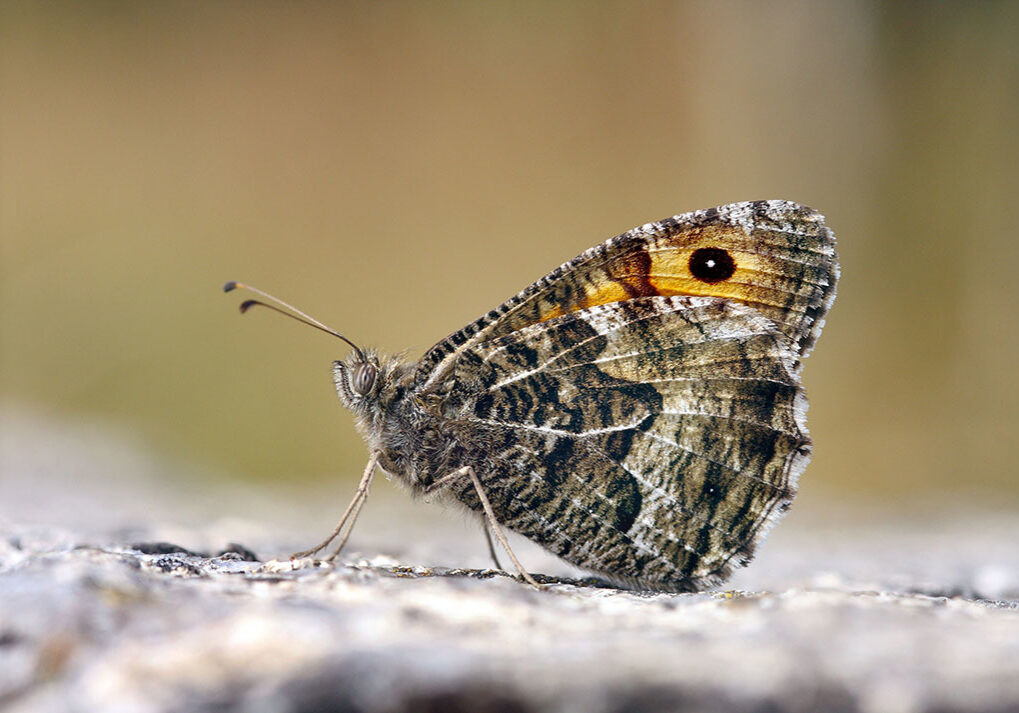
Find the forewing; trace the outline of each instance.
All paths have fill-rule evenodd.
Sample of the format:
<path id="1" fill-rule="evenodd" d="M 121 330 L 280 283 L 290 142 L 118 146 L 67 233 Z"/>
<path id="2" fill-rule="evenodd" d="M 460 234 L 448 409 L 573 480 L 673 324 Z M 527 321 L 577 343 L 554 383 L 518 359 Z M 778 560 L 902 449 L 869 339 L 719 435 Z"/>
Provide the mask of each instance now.
<path id="1" fill-rule="evenodd" d="M 809 458 L 809 441 L 804 422 L 806 401 L 796 375 L 797 351 L 772 322 L 753 309 L 721 298 L 650 297 L 596 306 L 522 329 L 463 350 L 456 363 L 455 387 L 445 409 L 464 451 L 461 458 L 480 475 L 500 521 L 571 562 L 621 581 L 668 590 L 694 589 L 722 580 L 733 566 L 748 562 L 760 537 L 794 497 L 796 479 Z M 471 507 L 480 507 L 466 482 L 454 494 Z"/>
<path id="2" fill-rule="evenodd" d="M 772 320 L 799 356 L 806 356 L 820 332 L 824 318 L 834 298 L 838 272 L 834 234 L 824 225 L 824 217 L 812 209 L 787 201 L 761 201 L 740 203 L 679 215 L 636 228 L 589 250 L 545 276 L 513 298 L 436 345 L 420 360 L 416 380 L 423 385 L 437 384 L 453 365 L 459 349 L 504 336 L 526 327 L 596 306 L 652 296 L 694 295 L 722 297 L 748 304 Z M 726 276 L 699 274 L 692 262 L 700 249 L 721 250 L 732 262 L 732 272 Z"/>

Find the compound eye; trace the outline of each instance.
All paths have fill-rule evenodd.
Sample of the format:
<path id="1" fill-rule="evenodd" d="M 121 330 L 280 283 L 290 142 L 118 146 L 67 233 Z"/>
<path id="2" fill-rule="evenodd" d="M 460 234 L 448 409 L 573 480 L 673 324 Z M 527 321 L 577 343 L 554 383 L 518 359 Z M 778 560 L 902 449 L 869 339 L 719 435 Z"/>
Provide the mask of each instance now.
<path id="1" fill-rule="evenodd" d="M 377 370 L 372 364 L 361 362 L 354 368 L 352 376 L 352 387 L 359 395 L 364 396 L 368 394 L 374 386 L 377 375 Z"/>

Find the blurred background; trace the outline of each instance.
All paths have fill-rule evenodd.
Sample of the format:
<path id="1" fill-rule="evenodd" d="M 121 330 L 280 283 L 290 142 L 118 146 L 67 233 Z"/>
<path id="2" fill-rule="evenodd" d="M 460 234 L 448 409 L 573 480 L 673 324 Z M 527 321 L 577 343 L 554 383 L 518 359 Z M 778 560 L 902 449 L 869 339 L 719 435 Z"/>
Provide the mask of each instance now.
<path id="1" fill-rule="evenodd" d="M 237 316 L 241 296 L 219 291 L 228 278 L 249 282 L 292 302 L 358 342 L 414 356 L 574 255 L 633 226 L 681 212 L 747 199 L 790 198 L 821 210 L 838 236 L 844 277 L 823 337 L 805 369 L 815 450 L 795 511 L 820 512 L 836 504 L 923 517 L 989 507 L 1019 510 L 1014 439 L 1019 425 L 1019 279 L 1015 213 L 1019 192 L 1019 3 L 799 2 L 516 3 L 3 3 L 0 10 L 0 515 L 10 518 L 138 520 L 146 511 L 130 493 L 153 492 L 202 501 L 224 483 L 275 503 L 314 530 L 326 530 L 363 468 L 366 453 L 331 385 L 330 361 L 347 353 L 342 343 L 266 312 Z M 253 517 L 244 504 L 219 502 L 210 509 Z M 50 497 L 68 504 L 58 517 Z M 399 530 L 391 513 L 379 520 Z"/>

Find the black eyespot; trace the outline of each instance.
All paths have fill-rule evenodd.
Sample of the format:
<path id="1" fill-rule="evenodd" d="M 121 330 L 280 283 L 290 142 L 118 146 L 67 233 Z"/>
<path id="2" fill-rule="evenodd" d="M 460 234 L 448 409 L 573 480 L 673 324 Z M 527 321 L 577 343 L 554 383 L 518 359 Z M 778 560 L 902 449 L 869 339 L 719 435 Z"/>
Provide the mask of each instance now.
<path id="1" fill-rule="evenodd" d="M 362 396 L 367 395 L 373 389 L 377 375 L 377 369 L 371 364 L 363 362 L 355 366 L 352 374 L 351 385 L 355 392 Z"/>
<path id="2" fill-rule="evenodd" d="M 689 269 L 692 275 L 699 280 L 711 284 L 720 282 L 728 279 L 734 274 L 736 267 L 734 260 L 726 250 L 719 248 L 709 247 L 695 250 L 689 259 Z"/>

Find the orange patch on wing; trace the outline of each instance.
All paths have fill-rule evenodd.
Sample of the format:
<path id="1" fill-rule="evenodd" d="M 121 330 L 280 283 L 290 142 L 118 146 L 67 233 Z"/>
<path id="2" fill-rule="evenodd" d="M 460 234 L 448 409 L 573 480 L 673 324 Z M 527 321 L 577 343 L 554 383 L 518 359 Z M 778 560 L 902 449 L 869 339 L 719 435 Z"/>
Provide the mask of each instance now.
<path id="1" fill-rule="evenodd" d="M 593 306 L 629 300 L 633 295 L 620 283 L 612 280 L 608 280 L 600 284 L 591 286 L 594 290 L 585 290 L 584 296 L 577 302 L 566 307 L 560 304 L 553 305 L 548 309 L 542 311 L 539 321 L 544 322 L 567 314 L 586 309 Z"/>
<path id="2" fill-rule="evenodd" d="M 618 255 L 586 277 L 589 281 L 584 287 L 583 296 L 571 303 L 545 304 L 538 320 L 543 322 L 594 306 L 626 301 L 634 298 L 657 295 L 664 296 L 682 295 L 720 297 L 740 301 L 751 305 L 783 308 L 786 304 L 786 295 L 764 276 L 773 273 L 774 263 L 760 253 L 741 250 L 749 241 L 742 229 L 726 226 L 707 226 L 648 243 L 641 249 Z M 718 248 L 726 251 L 735 263 L 735 270 L 729 278 L 715 282 L 708 282 L 693 276 L 690 267 L 691 256 L 700 248 Z"/>
<path id="3" fill-rule="evenodd" d="M 584 299 L 573 309 L 578 310 L 585 309 L 592 306 L 624 301 L 632 297 L 631 291 L 630 293 L 623 284 L 615 281 L 609 281 L 597 286 L 597 290 L 593 292 L 586 292 Z"/>
<path id="4" fill-rule="evenodd" d="M 562 308 L 562 306 L 557 304 L 546 310 L 542 310 L 538 321 L 543 322 L 563 316 L 566 312 Z"/>
<path id="5" fill-rule="evenodd" d="M 689 247 L 656 251 L 651 254 L 651 271 L 648 280 L 661 295 L 687 295 L 721 297 L 752 304 L 781 307 L 785 300 L 769 286 L 761 283 L 761 273 L 765 266 L 761 255 L 729 249 L 729 253 L 736 265 L 736 270 L 727 280 L 711 283 L 697 279 L 690 273 L 689 262 L 692 254 L 700 245 Z"/>

